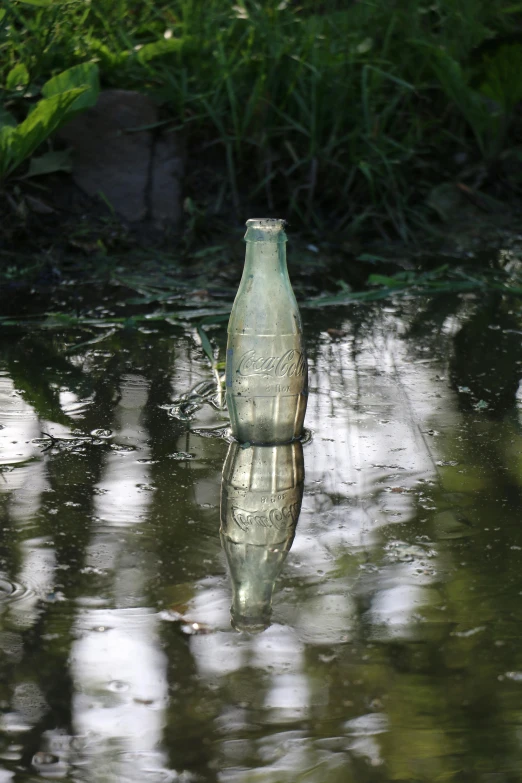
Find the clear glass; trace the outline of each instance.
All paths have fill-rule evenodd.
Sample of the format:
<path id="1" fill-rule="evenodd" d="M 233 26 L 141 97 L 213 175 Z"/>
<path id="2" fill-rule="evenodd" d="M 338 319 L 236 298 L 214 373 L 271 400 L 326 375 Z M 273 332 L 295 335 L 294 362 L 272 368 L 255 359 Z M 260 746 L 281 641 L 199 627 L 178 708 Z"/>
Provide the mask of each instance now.
<path id="1" fill-rule="evenodd" d="M 272 597 L 275 582 L 292 544 L 301 507 L 304 483 L 304 461 L 301 440 L 277 446 L 257 446 L 246 448 L 235 442 L 230 445 L 223 469 L 220 512 L 222 545 L 226 555 L 232 586 L 231 620 L 234 628 L 253 632 L 263 630 L 270 624 Z"/>
<path id="2" fill-rule="evenodd" d="M 229 320 L 226 365 L 226 396 L 233 436 L 239 441 L 257 444 L 274 444 L 290 442 L 302 434 L 308 394 L 308 374 L 301 319 L 288 274 L 286 259 L 284 221 L 273 219 L 252 219 L 247 221 L 245 267 Z"/>

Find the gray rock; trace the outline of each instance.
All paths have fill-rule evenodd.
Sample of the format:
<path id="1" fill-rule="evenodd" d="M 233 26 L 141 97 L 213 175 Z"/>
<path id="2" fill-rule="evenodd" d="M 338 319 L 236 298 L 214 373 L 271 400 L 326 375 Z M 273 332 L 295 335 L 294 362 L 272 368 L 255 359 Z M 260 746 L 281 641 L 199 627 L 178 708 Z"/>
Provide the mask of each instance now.
<path id="1" fill-rule="evenodd" d="M 122 90 L 106 90 L 100 94 L 96 105 L 75 118 L 59 131 L 59 139 L 72 146 L 72 176 L 79 188 L 90 196 L 103 196 L 118 213 L 131 223 L 151 218 L 158 227 L 164 228 L 167 224 L 177 226 L 181 216 L 181 191 L 182 161 L 177 142 L 173 134 L 158 135 L 157 129 L 135 131 L 131 129 L 155 124 L 158 120 L 158 108 L 151 99 L 137 92 Z"/>
<path id="2" fill-rule="evenodd" d="M 149 197 L 150 214 L 156 227 L 163 230 L 180 225 L 182 194 L 181 184 L 183 173 L 183 161 L 178 142 L 173 133 L 166 132 L 157 138 L 153 147 L 153 151 Z"/>

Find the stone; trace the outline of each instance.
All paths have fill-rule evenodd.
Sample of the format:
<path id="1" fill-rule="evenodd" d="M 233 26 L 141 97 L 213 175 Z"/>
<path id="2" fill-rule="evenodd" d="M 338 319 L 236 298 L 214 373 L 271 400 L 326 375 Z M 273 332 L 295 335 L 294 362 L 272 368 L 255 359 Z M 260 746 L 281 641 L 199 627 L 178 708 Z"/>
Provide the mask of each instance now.
<path id="1" fill-rule="evenodd" d="M 174 134 L 167 131 L 158 137 L 154 143 L 150 173 L 151 177 L 149 195 L 150 215 L 156 228 L 163 230 L 180 225 L 182 194 L 181 184 L 183 173 L 183 159 L 180 152 L 178 142 Z"/>
<path id="2" fill-rule="evenodd" d="M 151 219 L 157 227 L 178 226 L 181 216 L 181 181 L 183 165 L 176 137 L 171 133 L 159 134 L 159 129 L 133 130 L 155 125 L 159 120 L 158 107 L 150 98 L 134 91 L 112 89 L 101 92 L 96 105 L 76 117 L 58 132 L 59 139 L 72 147 L 72 176 L 75 183 L 83 192 L 92 197 L 99 196 L 108 202 L 117 213 L 131 223 Z"/>

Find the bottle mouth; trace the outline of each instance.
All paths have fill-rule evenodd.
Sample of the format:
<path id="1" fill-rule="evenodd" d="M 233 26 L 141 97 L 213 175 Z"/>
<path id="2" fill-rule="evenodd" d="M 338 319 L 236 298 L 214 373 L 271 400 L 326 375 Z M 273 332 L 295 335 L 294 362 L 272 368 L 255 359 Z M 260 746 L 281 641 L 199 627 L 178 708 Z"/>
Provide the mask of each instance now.
<path id="1" fill-rule="evenodd" d="M 286 235 L 284 229 L 286 222 L 284 219 L 269 218 L 256 218 L 247 220 L 246 224 L 247 228 L 245 239 L 247 242 L 254 241 L 260 242 L 264 241 L 281 242 L 286 242 Z"/>

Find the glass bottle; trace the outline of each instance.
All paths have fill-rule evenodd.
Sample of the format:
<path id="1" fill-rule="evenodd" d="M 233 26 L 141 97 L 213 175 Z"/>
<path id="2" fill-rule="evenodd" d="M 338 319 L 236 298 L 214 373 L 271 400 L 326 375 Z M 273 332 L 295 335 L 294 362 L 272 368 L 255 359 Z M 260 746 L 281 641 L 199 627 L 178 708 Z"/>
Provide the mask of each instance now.
<path id="1" fill-rule="evenodd" d="M 240 443 L 273 444 L 289 442 L 302 434 L 308 391 L 308 375 L 301 320 L 296 300 L 289 279 L 286 260 L 284 221 L 277 219 L 252 219 L 247 221 L 245 267 L 229 320 L 226 362 L 226 397 L 230 418 L 232 434 Z"/>
<path id="2" fill-rule="evenodd" d="M 220 530 L 222 545 L 226 555 L 232 586 L 231 620 L 234 628 L 253 632 L 264 630 L 270 624 L 272 595 L 275 581 L 280 572 L 293 541 L 302 501 L 304 482 L 303 444 L 299 441 L 276 446 L 254 446 L 245 448 L 236 442 L 231 443 L 223 468 L 220 511 L 221 526 Z"/>

